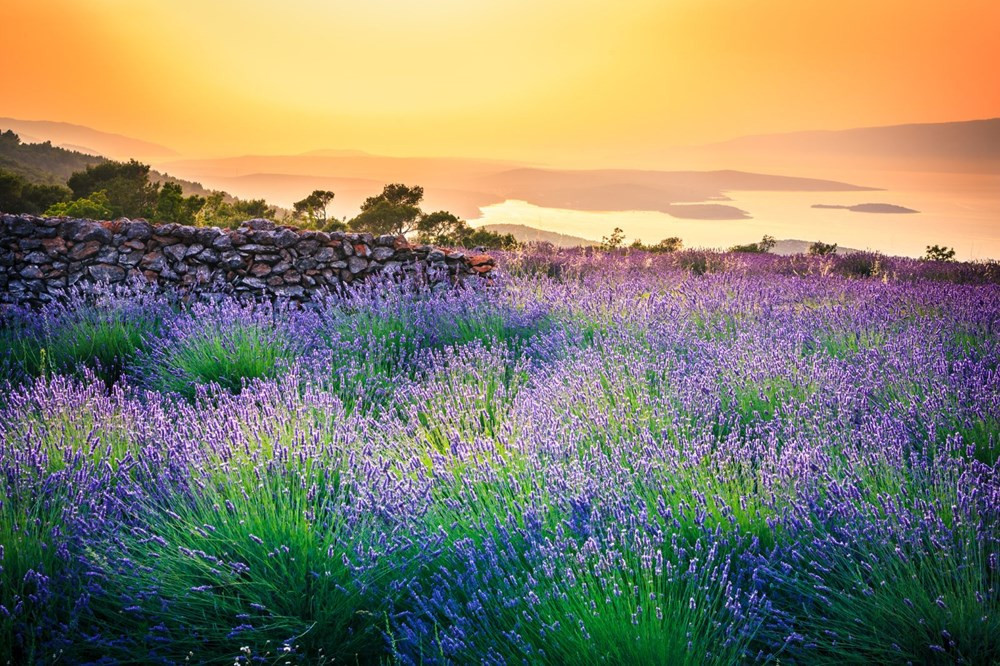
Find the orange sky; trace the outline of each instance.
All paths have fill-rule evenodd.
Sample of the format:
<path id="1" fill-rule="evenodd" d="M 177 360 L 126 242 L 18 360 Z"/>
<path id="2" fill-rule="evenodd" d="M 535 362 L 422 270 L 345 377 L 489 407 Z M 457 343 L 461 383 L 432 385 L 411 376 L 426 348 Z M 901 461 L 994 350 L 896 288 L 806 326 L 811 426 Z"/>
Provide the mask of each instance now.
<path id="1" fill-rule="evenodd" d="M 319 148 L 354 148 L 394 155 L 455 155 L 533 160 L 562 165 L 655 165 L 658 151 L 670 145 L 713 141 L 750 133 L 982 118 L 1000 116 L 1000 2 L 994 0 L 572 0 L 284 0 L 4 0 L 0 15 L 4 43 L 0 65 L 0 116 L 66 121 L 162 143 L 189 155 L 297 152 Z"/>

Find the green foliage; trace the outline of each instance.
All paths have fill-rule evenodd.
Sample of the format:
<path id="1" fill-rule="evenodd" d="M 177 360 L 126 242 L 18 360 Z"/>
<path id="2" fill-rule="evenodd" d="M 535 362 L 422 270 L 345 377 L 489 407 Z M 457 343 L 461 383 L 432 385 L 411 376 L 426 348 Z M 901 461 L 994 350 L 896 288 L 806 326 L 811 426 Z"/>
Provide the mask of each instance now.
<path id="1" fill-rule="evenodd" d="M 184 197 L 181 184 L 173 182 L 166 182 L 159 191 L 156 208 L 151 219 L 160 222 L 173 222 L 186 225 L 194 225 L 197 215 L 206 203 L 206 198 L 195 195 Z"/>
<path id="2" fill-rule="evenodd" d="M 954 261 L 956 251 L 952 248 L 935 244 L 926 247 L 926 251 L 922 259 L 926 261 L 934 261 L 949 262 Z"/>
<path id="3" fill-rule="evenodd" d="M 470 248 L 477 247 L 508 250 L 516 248 L 518 244 L 512 234 L 501 234 L 483 229 L 476 229 L 469 227 L 467 223 L 451 213 L 446 211 L 438 211 L 433 213 L 421 215 L 417 222 L 418 242 L 435 245 Z"/>
<path id="4" fill-rule="evenodd" d="M 480 247 L 487 249 L 512 250 L 517 248 L 521 245 L 511 233 L 503 234 L 479 228 L 474 229 L 470 229 L 466 234 L 462 236 L 459 245 L 469 248 Z"/>
<path id="5" fill-rule="evenodd" d="M 681 238 L 677 237 L 670 237 L 662 240 L 658 243 L 653 245 L 645 245 L 639 238 L 631 244 L 630 248 L 647 252 L 659 254 L 672 253 L 681 250 L 683 246 L 683 242 Z"/>
<path id="6" fill-rule="evenodd" d="M 610 236 L 601 237 L 603 238 L 599 246 L 599 249 L 606 252 L 609 251 L 616 250 L 622 247 L 624 240 L 624 231 L 620 228 L 616 227 Z"/>
<path id="7" fill-rule="evenodd" d="M 72 173 L 103 162 L 105 158 L 86 154 L 54 146 L 49 141 L 34 144 L 22 143 L 18 135 L 10 130 L 0 133 L 0 169 L 14 173 L 30 183 L 62 186 Z M 53 202 L 39 208 L 43 210 Z"/>
<path id="8" fill-rule="evenodd" d="M 272 378 L 297 357 L 298 349 L 277 327 L 260 324 L 226 324 L 219 322 L 208 322 L 198 331 L 173 344 L 156 356 L 152 369 L 152 386 L 160 391 L 176 393 L 193 400 L 200 385 L 216 384 L 223 389 L 237 393 L 241 391 L 245 381 L 262 378 Z"/>
<path id="9" fill-rule="evenodd" d="M 156 209 L 159 193 L 159 183 L 150 183 L 149 176 L 150 167 L 135 160 L 127 162 L 108 161 L 92 166 L 88 166 L 85 171 L 74 173 L 67 182 L 75 198 L 79 199 L 88 197 L 94 193 L 102 190 L 106 192 L 112 217 L 147 218 L 152 216 Z"/>
<path id="10" fill-rule="evenodd" d="M 836 271 L 848 277 L 857 277 L 861 278 L 882 276 L 885 272 L 885 257 L 879 253 L 865 252 L 855 252 L 838 258 L 835 267 Z"/>
<path id="11" fill-rule="evenodd" d="M 126 617 L 114 604 L 102 608 L 103 598 L 95 601 L 98 617 L 129 633 L 123 642 L 144 637 L 154 623 L 172 640 L 156 649 L 159 655 L 174 664 L 193 659 L 204 663 L 225 655 L 282 664 L 288 658 L 304 659 L 306 663 L 373 663 L 385 650 L 379 627 L 392 599 L 385 583 L 397 561 L 373 547 L 380 541 L 367 520 L 349 517 L 350 485 L 341 483 L 336 461 L 315 461 L 308 457 L 288 463 L 257 464 L 240 455 L 234 467 L 219 462 L 200 480 L 198 493 L 182 493 L 161 504 L 151 503 L 143 513 L 144 529 L 132 531 L 118 540 L 117 557 L 106 564 L 116 573 L 105 581 L 121 595 L 135 595 L 136 605 Z M 122 563 L 143 561 L 141 569 Z M 363 549 L 363 561 L 352 562 Z"/>
<path id="12" fill-rule="evenodd" d="M 13 371 L 37 377 L 53 373 L 66 373 L 77 372 L 85 368 L 93 372 L 109 386 L 119 380 L 126 368 L 148 346 L 148 340 L 160 331 L 162 325 L 161 316 L 111 308 L 86 307 L 76 310 L 38 330 L 29 331 L 18 328 L 0 328 L 0 354 Z"/>
<path id="13" fill-rule="evenodd" d="M 61 216 L 102 220 L 112 219 L 113 213 L 106 191 L 101 190 L 72 201 L 59 203 L 52 205 L 43 213 L 47 216 Z"/>
<path id="14" fill-rule="evenodd" d="M 374 201 L 357 216 L 348 222 L 348 227 L 353 231 L 366 231 L 378 235 L 386 234 L 403 235 L 413 230 L 421 214 L 420 210 L 416 205 L 394 203 L 386 199 L 379 199 Z"/>
<path id="15" fill-rule="evenodd" d="M 823 545 L 823 563 L 801 561 L 798 567 L 777 575 L 779 585 L 769 594 L 779 608 L 794 614 L 793 628 L 808 646 L 798 642 L 789 643 L 789 656 L 815 664 L 982 664 L 993 663 L 1000 652 L 1000 613 L 984 613 L 984 602 L 995 605 L 1000 576 L 988 559 L 997 556 L 994 546 L 979 541 L 973 529 L 962 527 L 953 544 L 935 543 L 924 546 L 897 548 L 894 541 L 873 538 L 870 542 L 844 544 L 831 540 Z M 817 595 L 814 574 L 822 575 L 823 595 Z"/>
<path id="16" fill-rule="evenodd" d="M 438 211 L 433 213 L 422 215 L 417 222 L 418 241 L 427 244 L 452 246 L 461 244 L 461 239 L 472 231 L 465 222 L 450 212 L 444 211 Z"/>
<path id="17" fill-rule="evenodd" d="M 354 231 L 365 231 L 378 235 L 383 234 L 404 235 L 414 230 L 418 220 L 423 214 L 418 205 L 423 198 L 424 192 L 422 187 L 395 183 L 385 185 L 381 194 L 367 198 L 362 205 L 360 214 L 348 222 L 349 228 Z"/>
<path id="18" fill-rule="evenodd" d="M 821 241 L 816 241 L 809 246 L 808 253 L 811 256 L 828 256 L 836 254 L 837 250 L 837 244 L 828 244 Z"/>
<path id="19" fill-rule="evenodd" d="M 58 203 L 67 201 L 71 195 L 70 191 L 65 187 L 58 185 L 31 183 L 22 176 L 12 171 L 0 169 L 0 212 L 16 213 L 40 214 L 50 207 Z"/>
<path id="20" fill-rule="evenodd" d="M 737 245 L 730 248 L 729 252 L 764 254 L 769 252 L 776 245 L 776 241 L 771 235 L 764 235 L 760 241 L 744 245 Z"/>
<path id="21" fill-rule="evenodd" d="M 0 612 L 0 664 L 41 664 L 49 656 L 46 648 L 50 634 L 58 632 L 60 623 L 70 623 L 74 610 L 74 598 L 70 595 L 82 592 L 80 565 L 64 551 L 65 510 L 78 504 L 77 498 L 69 497 L 64 484 L 55 484 L 45 493 L 13 488 L 7 478 L 0 478 L 0 606 L 7 612 Z M 58 580 L 63 589 L 54 591 L 46 584 L 46 579 Z"/>
<path id="22" fill-rule="evenodd" d="M 227 201 L 227 195 L 222 192 L 214 192 L 206 198 L 205 203 L 195 216 L 195 223 L 202 226 L 213 226 L 225 228 L 235 228 L 248 219 L 261 218 L 271 219 L 275 217 L 276 209 L 269 206 L 264 199 L 246 200 L 233 199 Z"/>
<path id="23" fill-rule="evenodd" d="M 314 190 L 310 195 L 293 204 L 292 220 L 304 222 L 307 228 L 311 228 L 329 231 L 334 229 L 328 229 L 328 219 L 327 208 L 335 196 L 334 192 L 326 190 Z"/>

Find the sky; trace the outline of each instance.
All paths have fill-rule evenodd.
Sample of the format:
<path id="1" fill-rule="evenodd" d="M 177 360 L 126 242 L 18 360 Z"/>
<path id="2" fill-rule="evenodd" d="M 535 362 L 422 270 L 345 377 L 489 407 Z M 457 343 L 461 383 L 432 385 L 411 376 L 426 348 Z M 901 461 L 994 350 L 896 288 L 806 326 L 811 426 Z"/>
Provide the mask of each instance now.
<path id="1" fill-rule="evenodd" d="M 671 146 L 714 142 L 746 134 L 985 118 L 1000 115 L 1000 3 L 995 0 L 595 0 L 169 0 L 4 0 L 0 12 L 4 41 L 0 65 L 0 116 L 69 122 L 161 143 L 190 156 L 290 153 L 327 148 L 357 149 L 397 156 L 471 156 L 569 166 L 654 166 L 659 153 Z"/>

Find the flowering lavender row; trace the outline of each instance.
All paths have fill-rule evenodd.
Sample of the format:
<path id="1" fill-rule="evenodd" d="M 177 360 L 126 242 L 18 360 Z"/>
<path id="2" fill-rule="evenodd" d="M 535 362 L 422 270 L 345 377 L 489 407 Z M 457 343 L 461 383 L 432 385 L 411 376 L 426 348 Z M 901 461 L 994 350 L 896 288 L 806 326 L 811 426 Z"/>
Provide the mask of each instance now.
<path id="1" fill-rule="evenodd" d="M 0 332 L 6 388 L 0 401 L 0 663 L 397 663 L 409 664 L 886 663 L 996 663 L 1000 653 L 1000 286 L 955 283 L 919 275 L 855 279 L 821 267 L 798 272 L 719 254 L 729 264 L 704 271 L 636 254 L 614 265 L 603 256 L 579 257 L 555 271 L 549 258 L 507 257 L 508 276 L 478 288 L 429 292 L 406 284 L 368 282 L 349 292 L 327 294 L 305 307 L 279 302 L 187 303 L 129 285 L 39 310 L 8 309 Z"/>

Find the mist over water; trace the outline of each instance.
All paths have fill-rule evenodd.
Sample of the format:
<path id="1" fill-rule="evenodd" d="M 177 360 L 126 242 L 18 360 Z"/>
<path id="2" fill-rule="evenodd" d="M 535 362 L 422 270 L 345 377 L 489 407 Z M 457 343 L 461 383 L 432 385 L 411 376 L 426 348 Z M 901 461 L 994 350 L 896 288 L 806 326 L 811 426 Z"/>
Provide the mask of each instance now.
<path id="1" fill-rule="evenodd" d="M 855 172 L 853 181 L 885 189 L 876 191 L 836 192 L 730 191 L 726 203 L 748 212 L 752 219 L 732 220 L 685 220 L 664 213 L 648 211 L 581 211 L 542 207 L 514 199 L 481 208 L 482 214 L 473 224 L 520 224 L 597 241 L 617 227 L 622 228 L 629 242 L 638 238 L 649 244 L 674 235 L 683 238 L 686 247 L 726 248 L 735 244 L 751 242 L 768 233 L 778 239 L 822 240 L 850 248 L 875 250 L 894 255 L 921 256 L 929 244 L 954 246 L 958 259 L 977 260 L 1000 258 L 1000 174 L 966 174 L 871 172 L 860 178 Z M 918 210 L 916 214 L 859 213 L 843 209 L 816 209 L 813 204 L 851 205 L 865 203 L 887 203 Z"/>

